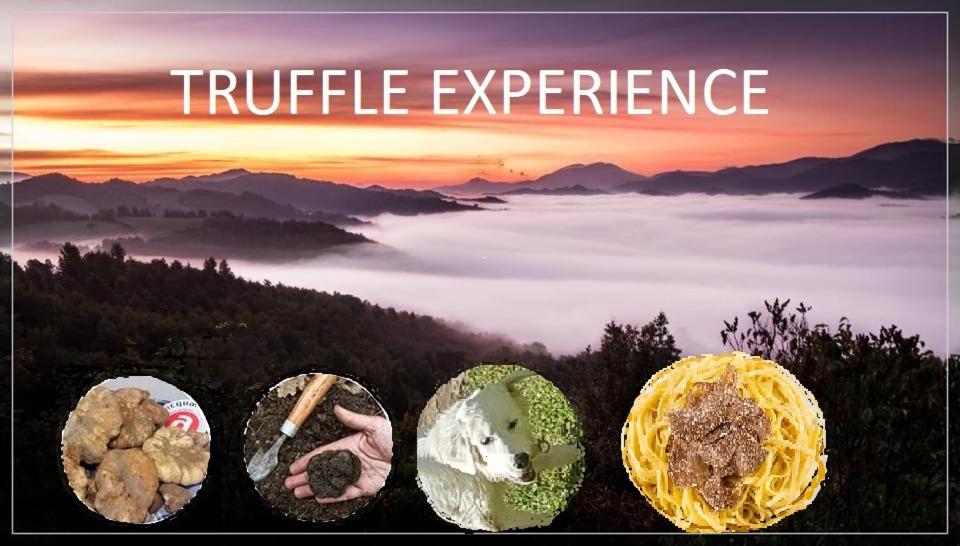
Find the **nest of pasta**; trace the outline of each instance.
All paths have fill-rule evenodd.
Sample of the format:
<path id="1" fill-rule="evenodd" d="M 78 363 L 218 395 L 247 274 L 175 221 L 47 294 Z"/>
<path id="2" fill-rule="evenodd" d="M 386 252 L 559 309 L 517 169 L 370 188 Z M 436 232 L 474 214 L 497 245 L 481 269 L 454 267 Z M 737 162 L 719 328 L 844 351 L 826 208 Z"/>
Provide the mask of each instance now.
<path id="1" fill-rule="evenodd" d="M 630 479 L 656 510 L 683 530 L 690 532 L 744 532 L 767 527 L 808 506 L 816 497 L 826 473 L 824 418 L 815 398 L 789 371 L 774 362 L 736 352 L 717 356 L 711 355 L 685 358 L 659 371 L 648 381 L 635 401 L 624 426 L 622 437 L 622 458 Z M 718 501 L 704 494 L 704 487 L 691 487 L 689 483 L 677 483 L 677 446 L 682 445 L 678 431 L 672 430 L 671 424 L 678 425 L 680 416 L 703 398 L 703 391 L 725 383 L 733 386 L 735 394 L 745 403 L 760 409 L 766 417 L 756 438 L 762 448 L 747 473 L 724 477 L 734 494 L 721 509 L 714 508 Z M 696 460 L 709 473 L 711 461 Z"/>

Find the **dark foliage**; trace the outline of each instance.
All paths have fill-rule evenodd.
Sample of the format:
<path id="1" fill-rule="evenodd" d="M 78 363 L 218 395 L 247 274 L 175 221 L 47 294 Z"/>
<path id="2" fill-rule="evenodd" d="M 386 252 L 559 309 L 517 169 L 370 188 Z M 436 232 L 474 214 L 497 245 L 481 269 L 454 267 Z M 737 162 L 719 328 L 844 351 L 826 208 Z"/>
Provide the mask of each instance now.
<path id="1" fill-rule="evenodd" d="M 126 205 L 122 205 L 117 208 L 116 217 L 152 217 L 153 215 L 150 209 L 146 207 L 141 208 L 136 206 L 128 207 Z"/>
<path id="2" fill-rule="evenodd" d="M 193 258 L 215 255 L 264 261 L 287 260 L 313 257 L 339 246 L 373 242 L 365 237 L 322 222 L 290 220 L 282 221 L 263 218 L 247 218 L 223 211 L 202 217 L 191 211 L 182 217 L 195 217 L 204 218 L 198 224 L 145 240 L 139 237 L 103 240 L 104 248 L 118 242 L 135 255 L 160 255 Z"/>
<path id="3" fill-rule="evenodd" d="M 842 319 L 835 331 L 822 324 L 811 326 L 805 317 L 811 308 L 801 303 L 791 310 L 790 300 L 765 302 L 765 312 L 751 312 L 745 329 L 737 318 L 726 324 L 721 336 L 730 347 L 775 360 L 785 366 L 816 395 L 827 422 L 827 479 L 816 502 L 799 517 L 786 520 L 780 528 L 787 530 L 829 529 L 837 531 L 866 531 L 943 530 L 945 521 L 946 477 L 946 372 L 943 361 L 927 350 L 918 336 L 906 336 L 896 326 L 882 327 L 878 334 L 855 334 L 847 318 Z"/>
<path id="4" fill-rule="evenodd" d="M 628 480 L 621 460 L 620 447 L 621 428 L 632 404 L 645 382 L 658 370 L 678 359 L 681 353 L 667 327 L 669 322 L 662 311 L 649 323 L 640 327 L 612 322 L 606 325 L 598 352 L 589 348 L 578 356 L 561 359 L 557 383 L 574 400 L 584 426 L 587 463 L 583 489 L 566 516 L 577 522 L 597 521 L 597 528 L 627 530 L 673 530 L 672 525 L 653 510 Z"/>
<path id="5" fill-rule="evenodd" d="M 203 218 L 207 216 L 206 210 L 187 210 L 165 209 L 162 214 L 162 218 L 196 218 L 198 217 Z"/>
<path id="6" fill-rule="evenodd" d="M 15 207 L 14 222 L 18 226 L 47 222 L 64 221 L 73 221 L 88 220 L 89 216 L 76 213 L 52 203 L 48 204 L 33 203 L 28 205 L 19 206 Z"/>

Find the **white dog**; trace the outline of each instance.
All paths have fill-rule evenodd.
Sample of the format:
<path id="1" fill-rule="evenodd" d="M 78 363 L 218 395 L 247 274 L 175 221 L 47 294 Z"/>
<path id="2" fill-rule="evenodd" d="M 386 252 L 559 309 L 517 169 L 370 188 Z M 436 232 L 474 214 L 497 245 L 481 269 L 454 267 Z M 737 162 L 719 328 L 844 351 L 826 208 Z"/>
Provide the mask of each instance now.
<path id="1" fill-rule="evenodd" d="M 535 481 L 537 472 L 573 463 L 583 454 L 578 446 L 557 446 L 544 450 L 532 437 L 526 405 L 515 389 L 516 381 L 534 374 L 526 369 L 509 374 L 501 382 L 486 386 L 441 412 L 431 429 L 418 435 L 418 482 L 437 514 L 444 519 L 465 529 L 495 531 L 547 525 L 552 519 L 554 514 L 541 514 L 515 510 L 506 503 L 505 494 L 508 484 L 529 484 Z"/>

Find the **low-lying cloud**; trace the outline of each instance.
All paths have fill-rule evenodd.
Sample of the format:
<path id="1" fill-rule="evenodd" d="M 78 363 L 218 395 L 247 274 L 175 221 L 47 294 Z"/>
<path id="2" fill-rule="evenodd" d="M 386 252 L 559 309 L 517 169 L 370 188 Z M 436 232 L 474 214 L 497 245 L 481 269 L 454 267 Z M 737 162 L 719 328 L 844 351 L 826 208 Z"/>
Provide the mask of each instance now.
<path id="1" fill-rule="evenodd" d="M 803 201 L 794 196 L 737 197 L 705 196 L 662 197 L 621 195 L 590 197 L 513 196 L 503 210 L 408 217 L 382 216 L 362 232 L 390 248 L 279 266 L 233 261 L 233 270 L 246 277 L 356 295 L 374 302 L 461 322 L 478 331 L 503 333 L 521 342 L 542 341 L 555 354 L 575 352 L 598 343 L 605 322 L 612 321 L 643 323 L 663 309 L 684 353 L 723 351 L 719 334 L 724 320 L 762 307 L 764 301 L 779 297 L 813 305 L 812 321 L 833 324 L 847 316 L 858 331 L 877 331 L 881 325 L 897 324 L 909 334 L 919 334 L 937 354 L 946 352 L 946 206 L 943 200 L 901 202 L 878 199 L 858 201 Z"/>

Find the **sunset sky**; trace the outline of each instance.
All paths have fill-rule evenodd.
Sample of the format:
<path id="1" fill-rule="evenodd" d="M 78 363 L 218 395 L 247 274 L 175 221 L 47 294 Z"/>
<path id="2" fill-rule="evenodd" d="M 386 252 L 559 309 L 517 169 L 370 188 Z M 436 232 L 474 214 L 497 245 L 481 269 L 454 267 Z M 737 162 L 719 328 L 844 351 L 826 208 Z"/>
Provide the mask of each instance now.
<path id="1" fill-rule="evenodd" d="M 154 14 L 43 14 L 19 14 L 14 21 L 15 170 L 34 174 L 56 171 L 93 181 L 116 177 L 132 180 L 205 173 L 241 167 L 352 183 L 420 187 L 463 181 L 476 175 L 495 180 L 531 179 L 573 162 L 609 161 L 644 175 L 672 169 L 703 170 L 784 160 L 807 155 L 842 156 L 882 142 L 922 137 L 945 138 L 945 21 L 943 15 L 349 15 L 320 14 L 220 15 Z M 714 116 L 699 107 L 697 115 L 684 115 L 675 102 L 666 116 L 537 115 L 535 94 L 509 115 L 434 116 L 430 111 L 430 73 L 435 68 L 508 69 L 644 69 L 706 72 L 720 68 L 770 70 L 759 105 L 770 110 L 769 116 Z M 302 116 L 206 115 L 206 90 L 198 84 L 193 116 L 181 114 L 181 80 L 168 75 L 171 68 L 257 70 L 259 103 L 269 102 L 272 68 L 362 69 L 370 75 L 364 91 L 376 97 L 383 68 L 408 68 L 408 116 L 353 116 L 351 97 L 334 104 L 333 116 L 319 116 L 319 98 L 304 99 Z"/>

